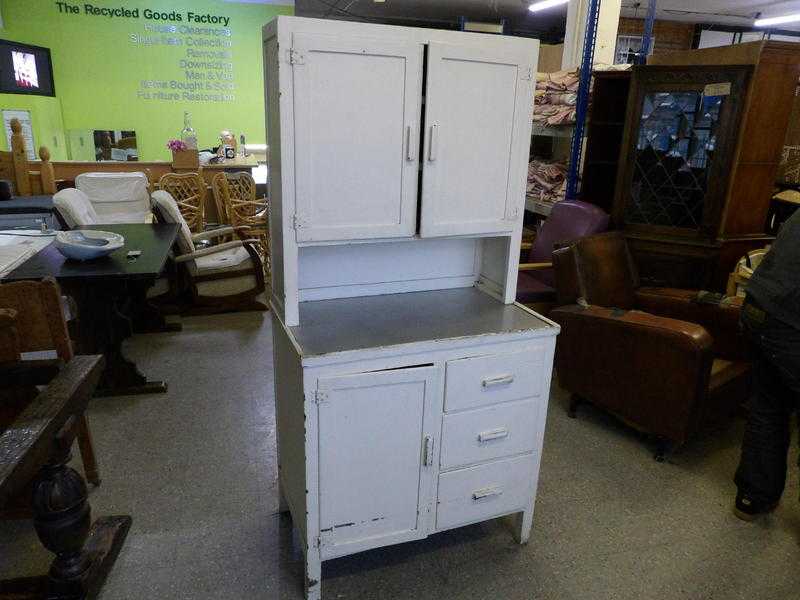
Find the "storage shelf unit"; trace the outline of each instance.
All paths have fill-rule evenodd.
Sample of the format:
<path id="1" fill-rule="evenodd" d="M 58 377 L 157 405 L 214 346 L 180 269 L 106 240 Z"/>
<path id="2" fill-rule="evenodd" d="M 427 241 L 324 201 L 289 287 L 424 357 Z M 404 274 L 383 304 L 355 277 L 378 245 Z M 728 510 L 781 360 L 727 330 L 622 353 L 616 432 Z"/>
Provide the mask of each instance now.
<path id="1" fill-rule="evenodd" d="M 307 599 L 321 598 L 321 561 L 386 545 L 422 538 L 432 533 L 504 515 L 518 514 L 517 538 L 525 543 L 531 529 L 557 325 L 514 303 L 529 149 L 536 40 L 279 16 L 264 28 L 264 55 L 269 143 L 271 151 L 270 206 L 277 440 L 281 509 L 290 511 L 305 553 Z"/>

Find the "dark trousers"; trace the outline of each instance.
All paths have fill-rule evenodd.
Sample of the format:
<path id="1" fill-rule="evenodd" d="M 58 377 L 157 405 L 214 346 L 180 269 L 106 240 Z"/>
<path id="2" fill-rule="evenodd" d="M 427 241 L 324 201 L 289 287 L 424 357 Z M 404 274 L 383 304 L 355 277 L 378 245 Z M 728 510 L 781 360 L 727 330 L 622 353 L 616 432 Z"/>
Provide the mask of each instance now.
<path id="1" fill-rule="evenodd" d="M 800 331 L 766 313 L 748 297 L 742 310 L 741 324 L 752 351 L 755 389 L 750 404 L 740 463 L 734 479 L 739 489 L 757 503 L 771 503 L 779 500 L 785 487 L 787 457 L 790 441 L 790 417 L 800 404 Z"/>

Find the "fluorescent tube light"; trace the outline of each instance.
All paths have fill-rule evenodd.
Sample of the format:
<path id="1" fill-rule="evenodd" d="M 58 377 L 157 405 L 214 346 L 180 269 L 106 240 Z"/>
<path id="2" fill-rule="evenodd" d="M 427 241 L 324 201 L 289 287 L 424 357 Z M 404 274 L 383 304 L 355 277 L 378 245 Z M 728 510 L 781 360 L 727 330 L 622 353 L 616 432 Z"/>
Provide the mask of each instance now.
<path id="1" fill-rule="evenodd" d="M 754 25 L 756 27 L 765 27 L 787 23 L 800 21 L 800 13 L 797 13 L 776 17 L 767 18 L 755 20 Z"/>
<path id="2" fill-rule="evenodd" d="M 536 2 L 529 5 L 529 11 L 534 12 L 543 10 L 564 4 L 568 4 L 569 0 L 541 0 L 543 1 Z"/>

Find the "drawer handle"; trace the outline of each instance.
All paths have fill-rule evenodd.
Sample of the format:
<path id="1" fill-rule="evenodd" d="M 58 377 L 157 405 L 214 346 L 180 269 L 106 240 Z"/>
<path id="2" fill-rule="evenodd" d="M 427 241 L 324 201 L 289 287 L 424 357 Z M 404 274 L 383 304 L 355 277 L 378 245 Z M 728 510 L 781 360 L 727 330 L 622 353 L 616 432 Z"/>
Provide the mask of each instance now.
<path id="1" fill-rule="evenodd" d="M 503 492 L 502 489 L 494 487 L 490 487 L 474 491 L 472 495 L 473 501 L 478 501 L 502 495 Z"/>
<path id="2" fill-rule="evenodd" d="M 509 433 L 508 429 L 504 427 L 482 432 L 478 434 L 478 442 L 483 443 L 489 441 L 508 437 Z"/>
<path id="3" fill-rule="evenodd" d="M 487 378 L 482 381 L 482 388 L 489 388 L 491 387 L 510 384 L 514 382 L 514 376 L 510 374 L 500 376 Z"/>

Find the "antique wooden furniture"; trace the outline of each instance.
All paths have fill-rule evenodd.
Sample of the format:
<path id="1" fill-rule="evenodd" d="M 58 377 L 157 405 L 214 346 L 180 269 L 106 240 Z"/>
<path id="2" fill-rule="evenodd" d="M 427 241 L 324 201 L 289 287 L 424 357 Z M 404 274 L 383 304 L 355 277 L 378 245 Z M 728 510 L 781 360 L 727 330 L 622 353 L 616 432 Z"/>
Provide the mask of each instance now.
<path id="1" fill-rule="evenodd" d="M 637 270 L 622 232 L 614 232 L 585 238 L 553 253 L 560 307 L 551 311 L 550 316 L 562 326 L 556 361 L 560 386 L 573 394 L 572 417 L 578 403 L 584 400 L 608 410 L 636 428 L 656 436 L 659 441 L 656 458 L 663 461 L 667 442 L 682 444 L 705 423 L 732 414 L 748 395 L 750 371 L 738 330 L 739 303 L 707 303 L 693 290 L 640 287 Z"/>
<path id="2" fill-rule="evenodd" d="M 800 51 L 794 44 L 768 41 L 650 56 L 647 66 L 633 68 L 613 214 L 614 226 L 624 230 L 644 281 L 655 284 L 722 291 L 735 262 L 746 252 L 767 243 L 766 218 L 800 70 Z"/>
<path id="3" fill-rule="evenodd" d="M 3 274 L 2 281 L 37 280 L 48 276 L 56 279 L 64 292 L 77 302 L 79 317 L 76 336 L 78 352 L 86 354 L 104 354 L 106 362 L 97 395 L 121 395 L 166 392 L 166 382 L 149 382 L 122 353 L 122 342 L 133 334 L 133 329 L 159 331 L 167 328 L 162 315 L 147 301 L 147 292 L 156 282 L 164 268 L 179 229 L 175 224 L 157 224 L 108 224 L 87 227 L 117 233 L 125 237 L 125 246 L 104 259 L 82 263 L 65 259 L 51 244 L 9 273 Z M 128 251 L 141 250 L 141 255 L 129 259 Z"/>
<path id="4" fill-rule="evenodd" d="M 0 345 L 0 363 L 22 360 L 22 353 L 42 353 L 53 352 L 57 358 L 67 363 L 73 358 L 73 352 L 62 307 L 62 297 L 57 283 L 53 279 L 39 282 L 18 282 L 0 285 L 0 309 L 13 310 L 16 315 L 6 334 L 11 336 Z M 85 416 L 82 416 L 78 425 L 77 436 L 86 479 L 94 485 L 99 485 L 100 477 L 89 427 Z"/>
<path id="5" fill-rule="evenodd" d="M 158 190 L 152 194 L 153 207 L 159 222 L 176 224 L 179 229 L 177 244 L 180 254 L 174 260 L 180 269 L 191 296 L 191 305 L 183 312 L 202 314 L 243 310 L 265 310 L 266 306 L 256 298 L 265 291 L 264 273 L 262 264 L 255 246 L 259 240 L 245 238 L 222 243 L 201 249 L 195 246 L 196 242 L 248 234 L 247 228 L 224 227 L 193 235 L 176 202 L 166 191 Z"/>
<path id="6" fill-rule="evenodd" d="M 30 494 L 34 526 L 41 542 L 55 557 L 47 575 L 0 581 L 0 598 L 11 600 L 38 600 L 42 598 L 96 598 L 117 557 L 131 524 L 130 516 L 101 517 L 92 523 L 85 482 L 77 472 L 68 466 L 71 445 L 76 435 L 76 424 L 80 423 L 102 371 L 102 356 L 75 356 L 53 377 L 53 367 L 38 360 L 0 364 L 0 404 L 20 386 L 26 387 L 33 383 L 47 386 L 14 416 L 0 421 L 0 510 L 12 501 Z"/>
<path id="7" fill-rule="evenodd" d="M 581 198 L 596 205 L 608 213 L 613 210 L 623 135 L 625 126 L 625 117 L 630 88 L 631 71 L 593 71 L 592 96 L 586 128 L 586 144 L 581 185 Z"/>
<path id="8" fill-rule="evenodd" d="M 517 284 L 517 301 L 543 312 L 549 310 L 556 298 L 555 281 L 552 262 L 552 253 L 559 245 L 576 240 L 582 237 L 606 231 L 609 221 L 609 215 L 595 205 L 575 200 L 562 200 L 553 206 L 550 216 L 545 220 L 532 242 L 521 244 L 523 252 L 528 251 L 526 262 L 520 263 Z"/>
<path id="9" fill-rule="evenodd" d="M 212 190 L 218 209 L 218 213 L 225 216 L 225 222 L 235 227 L 248 227 L 248 236 L 259 240 L 258 249 L 264 267 L 265 279 L 268 285 L 270 274 L 269 240 L 268 223 L 268 202 L 266 198 L 256 199 L 256 184 L 252 176 L 246 172 L 217 173 L 212 181 Z"/>
<path id="10" fill-rule="evenodd" d="M 152 214 L 150 208 L 150 183 L 146 174 L 140 170 L 126 173 L 89 172 L 78 175 L 75 180 L 75 188 L 86 194 L 98 216 L 98 223 L 143 223 L 152 221 Z"/>
<path id="11" fill-rule="evenodd" d="M 515 302 L 538 42 L 527 39 L 279 16 L 264 28 L 267 116 L 270 153 L 270 231 L 277 432 L 282 509 L 290 511 L 306 557 L 306 597 L 320 599 L 322 561 L 505 515 L 518 514 L 517 538 L 524 543 L 530 534 L 557 326 Z"/>
<path id="12" fill-rule="evenodd" d="M 43 146 L 39 149 L 40 163 L 29 162 L 19 120 L 15 118 L 11 120 L 10 126 L 12 131 L 11 142 L 11 150 L 7 152 L 0 152 L 0 179 L 10 180 L 14 186 L 14 195 L 23 196 L 54 194 L 56 190 L 56 182 L 50 156 L 49 150 Z"/>
<path id="13" fill-rule="evenodd" d="M 205 224 L 205 218 L 204 214 L 206 193 L 206 185 L 200 173 L 170 173 L 161 177 L 159 181 L 159 189 L 169 193 L 177 204 L 183 217 L 191 232 L 198 233 L 203 231 Z"/>

